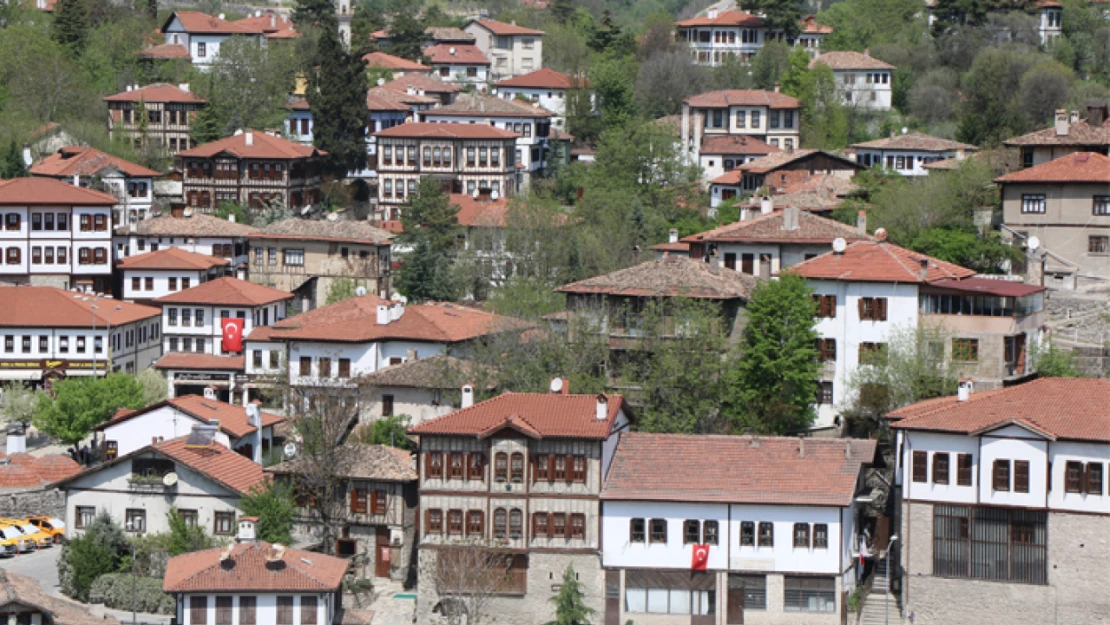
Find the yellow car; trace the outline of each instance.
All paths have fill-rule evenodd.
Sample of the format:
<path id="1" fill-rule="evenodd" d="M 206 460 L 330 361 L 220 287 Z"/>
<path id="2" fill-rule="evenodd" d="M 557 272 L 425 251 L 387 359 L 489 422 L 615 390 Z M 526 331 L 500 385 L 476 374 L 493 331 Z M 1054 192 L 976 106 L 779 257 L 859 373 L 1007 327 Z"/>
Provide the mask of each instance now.
<path id="1" fill-rule="evenodd" d="M 35 515 L 26 519 L 25 522 L 29 523 L 51 536 L 55 544 L 62 542 L 65 532 L 65 523 L 61 520 L 57 518 L 44 515 Z"/>
<path id="2" fill-rule="evenodd" d="M 0 524 L 7 524 L 16 527 L 23 535 L 24 540 L 31 544 L 23 551 L 32 551 L 40 548 L 51 547 L 54 543 L 53 537 L 49 534 L 41 530 L 25 520 L 14 519 L 10 518 L 0 518 Z"/>
<path id="3" fill-rule="evenodd" d="M 37 546 L 35 542 L 25 537 L 18 527 L 13 525 L 0 523 L 0 546 L 6 555 L 14 555 L 18 552 L 26 552 L 35 550 Z"/>

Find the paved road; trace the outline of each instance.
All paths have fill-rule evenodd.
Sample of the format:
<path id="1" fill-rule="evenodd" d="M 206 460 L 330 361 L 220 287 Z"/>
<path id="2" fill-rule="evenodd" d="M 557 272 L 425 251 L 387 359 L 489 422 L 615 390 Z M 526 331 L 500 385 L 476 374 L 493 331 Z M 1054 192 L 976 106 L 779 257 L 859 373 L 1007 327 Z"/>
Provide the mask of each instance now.
<path id="1" fill-rule="evenodd" d="M 57 564 L 58 555 L 62 549 L 58 547 L 52 547 L 38 552 L 0 559 L 0 569 L 4 569 L 39 580 L 45 591 L 52 596 L 62 597 L 59 586 Z M 121 623 L 130 624 L 132 620 L 131 612 L 109 609 L 100 604 L 90 604 L 89 613 L 99 616 L 105 614 L 109 614 L 117 618 Z M 160 625 L 168 625 L 171 616 L 139 613 L 137 617 L 139 623 L 146 623 Z"/>

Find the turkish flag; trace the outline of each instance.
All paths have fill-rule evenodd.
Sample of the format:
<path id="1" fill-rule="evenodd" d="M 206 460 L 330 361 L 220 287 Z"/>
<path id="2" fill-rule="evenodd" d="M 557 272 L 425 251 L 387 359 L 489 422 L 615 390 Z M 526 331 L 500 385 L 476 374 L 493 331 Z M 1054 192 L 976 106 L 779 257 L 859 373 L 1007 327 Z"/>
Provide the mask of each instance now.
<path id="1" fill-rule="evenodd" d="M 693 546 L 692 559 L 692 570 L 697 571 L 703 571 L 707 570 L 709 551 L 709 545 L 705 544 L 696 544 Z"/>
<path id="2" fill-rule="evenodd" d="M 222 338 L 222 349 L 226 352 L 242 352 L 242 348 L 244 324 L 245 320 L 238 318 L 221 318 Z"/>

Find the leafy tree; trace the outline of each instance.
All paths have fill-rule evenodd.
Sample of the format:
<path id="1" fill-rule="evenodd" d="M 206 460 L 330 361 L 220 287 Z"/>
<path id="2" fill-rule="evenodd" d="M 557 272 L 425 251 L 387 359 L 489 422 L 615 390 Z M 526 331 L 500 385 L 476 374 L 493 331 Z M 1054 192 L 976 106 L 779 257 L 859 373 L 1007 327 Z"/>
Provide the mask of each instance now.
<path id="1" fill-rule="evenodd" d="M 164 376 L 152 367 L 145 369 L 136 376 L 136 381 L 141 385 L 143 396 L 143 403 L 144 407 L 163 401 L 168 397 L 168 384 Z"/>
<path id="2" fill-rule="evenodd" d="M 12 382 L 3 385 L 3 393 L 0 399 L 0 418 L 10 423 L 19 423 L 25 426 L 30 424 L 32 420 L 42 393 L 19 382 Z"/>
<path id="3" fill-rule="evenodd" d="M 209 102 L 206 106 L 199 108 L 190 130 L 190 137 L 196 144 L 201 145 L 215 141 L 223 137 L 225 126 L 222 114 L 216 103 Z"/>
<path id="4" fill-rule="evenodd" d="M 1077 357 L 1074 351 L 1058 347 L 1052 339 L 1040 344 L 1035 344 L 1032 355 L 1035 369 L 1039 377 L 1058 377 L 1065 378 L 1084 377 L 1078 369 Z"/>
<path id="5" fill-rule="evenodd" d="M 415 11 L 403 11 L 395 15 L 389 29 L 390 38 L 385 50 L 390 54 L 415 61 L 420 61 L 422 57 L 423 46 L 427 39 L 425 31 L 426 26 L 417 16 Z"/>
<path id="6" fill-rule="evenodd" d="M 458 206 L 450 203 L 447 195 L 439 181 L 431 178 L 424 178 L 420 182 L 410 204 L 402 210 L 401 216 L 404 232 L 396 238 L 400 244 L 411 247 L 413 251 L 406 256 L 396 278 L 396 284 L 399 291 L 413 301 L 453 301 L 458 290 L 451 277 L 452 265 L 455 255 L 459 227 L 457 221 Z"/>
<path id="7" fill-rule="evenodd" d="M 342 277 L 333 280 L 327 291 L 326 300 L 327 305 L 333 304 L 355 296 L 357 286 L 354 280 L 350 278 Z"/>
<path id="8" fill-rule="evenodd" d="M 816 64 L 813 69 L 806 72 L 802 77 L 799 97 L 804 105 L 802 116 L 802 139 L 807 146 L 826 150 L 839 149 L 847 146 L 850 141 L 848 111 L 841 101 L 841 97 L 837 90 L 835 78 L 831 68 L 824 64 Z"/>
<path id="9" fill-rule="evenodd" d="M 776 281 L 760 281 L 752 294 L 746 310 L 747 320 L 741 341 L 739 361 L 726 376 L 723 399 L 725 416 L 731 420 L 734 430 L 762 434 L 791 434 L 806 431 L 815 418 L 814 403 L 818 370 L 816 343 L 817 334 L 814 328 L 815 306 L 805 279 L 787 273 Z"/>
<path id="10" fill-rule="evenodd" d="M 21 151 L 14 138 L 13 138 L 5 155 L 2 162 L 0 162 L 0 179 L 9 179 L 23 177 L 27 177 L 30 175 L 23 159 Z"/>
<path id="11" fill-rule="evenodd" d="M 787 65 L 781 76 L 781 91 L 786 94 L 801 99 L 805 86 L 806 78 L 809 73 L 810 57 L 804 48 L 798 47 L 793 50 L 787 58 Z"/>
<path id="12" fill-rule="evenodd" d="M 336 16 L 336 5 L 330 0 L 297 0 L 292 13 L 291 18 L 299 32 L 305 32 L 316 26 L 337 31 Z"/>
<path id="13" fill-rule="evenodd" d="M 585 604 L 585 597 L 583 586 L 578 580 L 572 564 L 569 564 L 564 572 L 558 593 L 549 599 L 555 606 L 555 619 L 546 625 L 589 625 L 591 616 L 597 612 Z"/>
<path id="14" fill-rule="evenodd" d="M 923 31 L 924 17 L 920 2 L 916 0 L 844 0 L 833 4 L 817 15 L 817 22 L 833 27 L 834 31 L 822 41 L 822 48 L 833 50 L 861 50 L 886 42 L 905 41 Z"/>
<path id="15" fill-rule="evenodd" d="M 755 85 L 758 89 L 770 90 L 780 83 L 782 76 L 791 66 L 791 49 L 782 41 L 772 40 L 765 43 L 761 50 L 751 61 L 750 68 Z"/>
<path id="16" fill-rule="evenodd" d="M 1022 257 L 1021 249 L 1002 240 L 1001 233 L 994 231 L 980 233 L 974 230 L 950 228 L 930 228 L 922 231 L 908 243 L 908 247 L 916 251 L 984 273 L 999 273 L 1005 261 L 1015 262 Z"/>
<path id="17" fill-rule="evenodd" d="M 233 215 L 237 223 L 248 225 L 252 224 L 252 215 L 249 209 L 241 204 L 231 201 L 224 201 L 219 203 L 216 211 L 215 216 L 221 219 L 227 219 Z"/>
<path id="18" fill-rule="evenodd" d="M 48 122 L 86 117 L 95 107 L 99 98 L 90 88 L 71 51 L 51 37 L 52 31 L 47 29 L 41 18 L 41 13 L 36 11 L 35 24 L 28 22 L 9 25 L 0 34 L 0 107 L 4 112 L 6 119 L 0 123 L 0 130 L 8 130 L 8 119 L 17 118 L 24 125 L 22 135 Z"/>
<path id="19" fill-rule="evenodd" d="M 143 386 L 132 376 L 124 374 L 111 374 L 102 378 L 72 378 L 60 380 L 53 385 L 54 399 L 39 401 L 33 420 L 36 427 L 67 445 L 76 445 L 86 437 L 93 427 L 107 420 L 120 408 L 139 409 L 145 406 Z"/>
<path id="20" fill-rule="evenodd" d="M 350 46 L 352 51 L 362 52 L 367 51 L 374 45 L 372 41 L 371 36 L 374 32 L 385 27 L 381 12 L 374 11 L 366 2 L 355 3 L 351 23 L 351 39 Z"/>
<path id="21" fill-rule="evenodd" d="M 172 508 L 167 514 L 169 529 L 167 540 L 167 552 L 170 557 L 210 548 L 217 546 L 217 542 L 214 538 L 206 533 L 200 524 L 188 524 L 176 508 Z"/>
<path id="22" fill-rule="evenodd" d="M 707 68 L 695 65 L 688 51 L 673 51 L 656 54 L 641 63 L 635 85 L 637 107 L 644 115 L 654 118 L 681 112 L 683 99 L 704 91 L 710 85 L 711 73 Z"/>
<path id="23" fill-rule="evenodd" d="M 292 543 L 292 531 L 296 508 L 291 487 L 283 482 L 268 481 L 264 484 L 252 487 L 248 494 L 240 498 L 239 505 L 244 515 L 258 517 L 257 538 L 263 541 L 288 545 Z"/>
<path id="24" fill-rule="evenodd" d="M 571 0 L 552 0 L 548 7 L 549 11 L 556 22 L 561 25 L 566 25 L 574 14 L 575 10 Z"/>
<path id="25" fill-rule="evenodd" d="M 205 80 L 198 84 L 197 92 L 209 102 L 200 112 L 193 128 L 193 137 L 201 144 L 200 138 L 208 140 L 232 135 L 237 130 L 262 129 L 282 126 L 287 116 L 287 99 L 295 84 L 296 66 L 292 46 L 274 45 L 263 45 L 248 38 L 231 37 L 220 46 L 220 54 L 213 60 Z M 216 117 L 214 123 L 208 116 Z"/>
<path id="26" fill-rule="evenodd" d="M 1022 111 L 1033 126 L 1040 126 L 1053 120 L 1055 111 L 1063 106 L 1067 95 L 1067 91 L 1074 78 L 1072 71 L 1068 68 L 1055 61 L 1046 61 L 1033 67 L 1022 76 L 1018 98 Z"/>
<path id="27" fill-rule="evenodd" d="M 86 46 L 89 29 L 89 10 L 84 0 L 60 0 L 55 4 L 53 31 L 53 39 L 69 51 L 72 59 L 81 55 Z"/>
<path id="28" fill-rule="evenodd" d="M 314 145 L 327 153 L 326 160 L 331 171 L 337 178 L 344 178 L 348 172 L 362 170 L 367 164 L 366 143 L 366 93 L 368 89 L 365 67 L 359 54 L 347 52 L 336 29 L 325 29 L 320 36 L 318 44 L 318 67 L 311 73 L 307 98 L 313 112 L 314 127 L 313 131 Z"/>
<path id="29" fill-rule="evenodd" d="M 393 415 L 388 417 L 383 417 L 357 428 L 352 434 L 350 442 L 371 445 L 384 445 L 402 449 L 412 449 L 412 442 L 406 434 L 412 420 L 406 415 Z"/>
<path id="30" fill-rule="evenodd" d="M 800 32 L 800 25 L 801 15 L 799 7 L 800 3 L 795 0 L 757 0 L 749 5 L 745 3 L 745 9 L 750 10 L 754 9 L 762 11 L 765 15 L 764 25 L 770 31 L 781 31 L 786 39 L 794 39 Z"/>
<path id="31" fill-rule="evenodd" d="M 82 535 L 71 538 L 68 544 L 64 545 L 58 559 L 59 582 L 63 593 L 76 600 L 87 601 L 89 591 L 95 579 L 104 574 L 118 571 L 124 554 L 129 552 L 127 540 L 122 530 L 111 518 L 107 512 L 100 512 L 84 530 Z"/>

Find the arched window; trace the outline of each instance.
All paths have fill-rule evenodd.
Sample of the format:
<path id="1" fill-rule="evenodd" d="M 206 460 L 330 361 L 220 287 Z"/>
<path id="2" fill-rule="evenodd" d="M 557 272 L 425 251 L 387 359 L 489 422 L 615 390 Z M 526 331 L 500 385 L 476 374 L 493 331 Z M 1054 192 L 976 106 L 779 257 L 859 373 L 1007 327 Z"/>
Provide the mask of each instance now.
<path id="1" fill-rule="evenodd" d="M 522 483 L 524 479 L 524 457 L 522 453 L 517 452 L 512 454 L 511 459 L 511 481 L 514 483 Z"/>
<path id="2" fill-rule="evenodd" d="M 509 521 L 509 528 L 510 538 L 514 539 L 518 539 L 522 537 L 523 516 L 522 510 L 518 508 L 514 508 L 510 510 Z"/>
<path id="3" fill-rule="evenodd" d="M 494 526 L 493 531 L 495 539 L 503 539 L 506 537 L 507 515 L 506 509 L 502 508 L 497 508 L 494 513 Z"/>
<path id="4" fill-rule="evenodd" d="M 495 455 L 495 480 L 498 482 L 505 482 L 508 478 L 508 456 L 505 452 L 500 452 Z"/>

